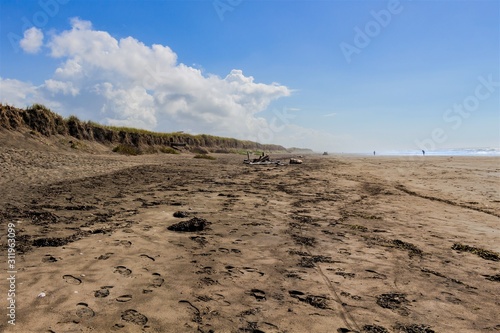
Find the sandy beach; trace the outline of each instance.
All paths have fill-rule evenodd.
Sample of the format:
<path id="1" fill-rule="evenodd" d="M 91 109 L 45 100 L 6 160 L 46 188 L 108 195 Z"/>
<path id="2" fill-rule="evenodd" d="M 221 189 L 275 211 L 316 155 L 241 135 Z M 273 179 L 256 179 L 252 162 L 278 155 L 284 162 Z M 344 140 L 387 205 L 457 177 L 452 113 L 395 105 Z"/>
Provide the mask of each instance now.
<path id="1" fill-rule="evenodd" d="M 303 165 L 269 166 L 243 165 L 244 155 L 216 154 L 216 161 L 193 159 L 193 154 L 124 156 L 108 153 L 91 154 L 68 151 L 2 147 L 0 151 L 1 189 L 0 206 L 2 259 L 2 309 L 1 332 L 399 332 L 500 332 L 500 158 L 489 157 L 439 157 L 305 156 Z M 8 223 L 16 233 L 14 273 L 7 273 Z M 15 276 L 15 326 L 9 323 L 8 277 Z M 198 225 L 198 231 L 178 231 L 167 228 L 183 222 Z"/>

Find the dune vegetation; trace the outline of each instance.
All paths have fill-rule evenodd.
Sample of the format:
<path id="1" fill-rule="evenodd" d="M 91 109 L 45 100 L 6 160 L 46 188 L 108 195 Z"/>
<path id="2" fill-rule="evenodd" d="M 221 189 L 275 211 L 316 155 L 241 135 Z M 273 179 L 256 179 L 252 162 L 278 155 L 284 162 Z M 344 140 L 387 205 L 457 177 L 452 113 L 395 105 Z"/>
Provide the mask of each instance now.
<path id="1" fill-rule="evenodd" d="M 80 140 L 86 140 L 112 146 L 112 150 L 116 152 L 133 155 L 158 152 L 167 153 L 177 153 L 180 147 L 189 151 L 202 148 L 208 152 L 221 153 L 238 153 L 242 151 L 287 151 L 283 146 L 271 144 L 265 144 L 249 141 L 203 134 L 195 135 L 180 132 L 168 133 L 160 133 L 136 128 L 108 126 L 92 121 L 83 121 L 75 116 L 64 118 L 41 104 L 34 104 L 24 109 L 17 108 L 9 105 L 0 104 L 0 129 L 21 131 L 25 130 L 48 137 L 55 136 L 68 136 Z"/>

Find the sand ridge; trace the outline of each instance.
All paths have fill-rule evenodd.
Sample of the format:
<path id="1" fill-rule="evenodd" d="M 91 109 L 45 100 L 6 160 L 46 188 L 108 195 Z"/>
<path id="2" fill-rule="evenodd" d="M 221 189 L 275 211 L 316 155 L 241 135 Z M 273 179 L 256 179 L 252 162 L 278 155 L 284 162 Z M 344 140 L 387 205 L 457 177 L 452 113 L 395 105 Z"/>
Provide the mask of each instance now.
<path id="1" fill-rule="evenodd" d="M 19 173 L 18 177 L 3 178 L 5 193 L 0 201 L 2 225 L 2 247 L 5 243 L 5 222 L 16 221 L 18 236 L 18 258 L 16 327 L 1 321 L 0 330 L 7 332 L 475 332 L 500 331 L 499 264 L 494 255 L 499 252 L 500 172 L 499 158 L 464 158 L 428 157 L 417 159 L 375 157 L 309 156 L 302 165 L 272 166 L 244 166 L 240 155 L 218 155 L 215 161 L 195 160 L 189 155 L 174 156 L 156 155 L 135 157 L 77 154 L 71 159 L 53 152 L 38 153 L 39 168 L 18 152 L 25 164 L 1 162 L 3 169 Z M 203 219 L 210 223 L 202 230 L 191 232 L 174 232 L 166 227 L 194 218 Z M 480 257 L 481 251 L 459 251 L 456 243 L 491 252 L 494 257 Z M 43 166 L 55 161 L 59 164 L 52 169 Z"/>

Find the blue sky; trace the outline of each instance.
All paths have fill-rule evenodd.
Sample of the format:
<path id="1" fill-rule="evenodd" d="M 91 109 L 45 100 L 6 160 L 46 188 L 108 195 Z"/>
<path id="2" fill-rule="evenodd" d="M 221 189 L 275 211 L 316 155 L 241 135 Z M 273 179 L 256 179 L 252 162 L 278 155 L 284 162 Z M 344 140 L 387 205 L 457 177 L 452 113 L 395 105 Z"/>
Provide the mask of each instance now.
<path id="1" fill-rule="evenodd" d="M 500 147 L 500 51 L 500 1 L 468 1 L 321 1 L 253 0 L 159 1 L 1 0 L 0 8 L 0 101 L 22 107 L 39 101 L 64 116 L 72 115 L 108 124 L 140 127 L 158 131 L 184 131 L 194 133 L 205 133 L 314 149 L 318 151 L 353 152 L 434 149 L 465 147 Z"/>

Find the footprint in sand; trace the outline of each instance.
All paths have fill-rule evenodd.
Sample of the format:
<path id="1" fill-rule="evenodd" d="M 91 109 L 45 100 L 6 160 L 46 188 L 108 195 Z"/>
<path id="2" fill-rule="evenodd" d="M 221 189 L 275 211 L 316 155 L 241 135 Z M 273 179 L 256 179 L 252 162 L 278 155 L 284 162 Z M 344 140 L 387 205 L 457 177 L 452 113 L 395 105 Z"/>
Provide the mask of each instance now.
<path id="1" fill-rule="evenodd" d="M 132 242 L 125 240 L 116 240 L 113 245 L 118 246 L 122 246 L 127 247 L 125 248 L 131 247 L 132 243 Z"/>
<path id="2" fill-rule="evenodd" d="M 48 254 L 48 255 L 45 256 L 42 260 L 42 262 L 46 263 L 47 262 L 51 263 L 53 262 L 57 262 L 58 260 L 57 258 L 53 256 Z"/>
<path id="3" fill-rule="evenodd" d="M 140 256 L 141 258 L 148 259 L 152 261 L 156 261 L 155 260 L 154 258 L 150 256 L 145 254 L 141 254 Z"/>
<path id="4" fill-rule="evenodd" d="M 218 251 L 224 253 L 229 253 L 229 252 L 238 254 L 242 252 L 238 249 L 231 249 L 223 248 L 219 248 Z"/>
<path id="5" fill-rule="evenodd" d="M 81 279 L 75 277 L 71 275 L 63 275 L 63 280 L 64 278 L 65 282 L 73 285 L 78 285 L 82 283 Z"/>
<path id="6" fill-rule="evenodd" d="M 200 279 L 200 282 L 198 282 L 202 285 L 208 286 L 211 285 L 219 284 L 219 282 L 218 281 L 208 277 L 203 277 L 205 278 Z"/>
<path id="7" fill-rule="evenodd" d="M 105 253 L 105 254 L 98 257 L 96 258 L 99 260 L 106 260 L 110 258 L 114 253 Z"/>
<path id="8" fill-rule="evenodd" d="M 239 273 L 243 276 L 251 277 L 252 276 L 258 275 L 258 277 L 262 277 L 266 273 L 261 272 L 254 268 L 250 267 L 245 267 L 241 268 L 235 267 L 231 265 L 226 265 L 225 268 L 228 271 L 224 272 L 220 272 L 224 275 L 226 275 L 231 277 L 235 277 L 238 276 L 234 273 Z"/>
<path id="9" fill-rule="evenodd" d="M 144 325 L 147 323 L 148 319 L 146 316 L 133 309 L 131 309 L 124 311 L 121 315 L 121 319 L 127 322 L 133 323 L 139 325 Z"/>
<path id="10" fill-rule="evenodd" d="M 115 324 L 111 329 L 112 331 L 116 331 L 120 330 L 126 326 L 122 324 Z"/>
<path id="11" fill-rule="evenodd" d="M 153 273 L 153 281 L 151 286 L 155 288 L 161 287 L 163 285 L 164 281 L 164 280 L 161 276 L 161 274 L 157 273 Z"/>
<path id="12" fill-rule="evenodd" d="M 243 274 L 252 273 L 259 274 L 257 275 L 262 276 L 266 274 L 262 272 L 261 272 L 254 268 L 248 267 L 243 267 L 243 272 L 242 272 Z"/>
<path id="13" fill-rule="evenodd" d="M 81 318 L 90 318 L 95 316 L 95 312 L 89 307 L 88 308 L 88 304 L 84 303 L 78 303 L 77 306 L 76 315 Z"/>
<path id="14" fill-rule="evenodd" d="M 249 294 L 254 297 L 258 301 L 265 301 L 266 299 L 266 295 L 264 291 L 257 289 L 251 289 L 250 293 Z"/>
<path id="15" fill-rule="evenodd" d="M 225 296 L 221 294 L 216 294 L 218 293 L 214 294 L 212 298 L 215 302 L 219 303 L 219 305 L 225 306 L 229 306 L 232 304 L 229 301 L 225 300 Z"/>
<path id="16" fill-rule="evenodd" d="M 213 302 L 211 301 L 218 303 L 218 305 L 223 306 L 230 306 L 231 304 L 229 301 L 225 300 L 225 296 L 221 294 L 215 293 L 210 296 L 206 295 L 203 295 L 197 296 L 197 300 L 204 302 Z"/>
<path id="17" fill-rule="evenodd" d="M 316 308 L 323 309 L 328 309 L 327 298 L 323 296 L 310 295 L 306 295 L 306 294 L 300 291 L 294 290 L 290 290 L 289 293 L 290 296 L 297 299 L 302 302 L 304 302 Z"/>
<path id="18" fill-rule="evenodd" d="M 98 298 L 104 298 L 108 296 L 109 296 L 110 292 L 109 289 L 113 288 L 113 286 L 104 286 L 99 290 L 95 291 L 94 296 Z"/>
<path id="19" fill-rule="evenodd" d="M 306 296 L 304 295 L 306 294 L 300 291 L 294 290 L 290 290 L 289 293 L 290 296 L 296 298 L 298 298 L 302 296 Z"/>
<path id="20" fill-rule="evenodd" d="M 132 295 L 128 295 L 129 294 L 125 295 L 122 295 L 116 298 L 116 301 L 121 302 L 127 302 L 131 300 L 132 300 Z"/>
<path id="21" fill-rule="evenodd" d="M 116 266 L 114 271 L 112 272 L 117 273 L 118 273 L 124 276 L 129 276 L 132 272 L 132 271 L 124 266 Z"/>
<path id="22" fill-rule="evenodd" d="M 368 269 L 364 271 L 375 274 L 374 276 L 370 276 L 370 278 L 376 279 L 380 279 L 384 280 L 388 278 L 387 277 L 385 274 L 379 273 L 373 270 Z"/>

